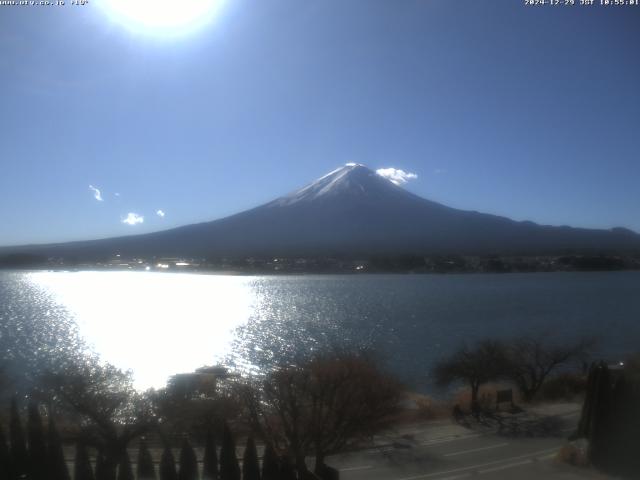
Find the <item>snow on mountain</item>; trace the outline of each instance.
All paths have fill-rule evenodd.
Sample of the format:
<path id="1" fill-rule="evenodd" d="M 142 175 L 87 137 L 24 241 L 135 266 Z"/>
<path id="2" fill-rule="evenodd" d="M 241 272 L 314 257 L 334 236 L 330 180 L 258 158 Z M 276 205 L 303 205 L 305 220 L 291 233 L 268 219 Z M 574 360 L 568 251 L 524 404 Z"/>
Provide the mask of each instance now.
<path id="1" fill-rule="evenodd" d="M 332 197 L 343 195 L 366 197 L 372 197 L 386 194 L 397 195 L 405 191 L 389 180 L 381 177 L 364 165 L 353 163 L 349 163 L 344 166 L 336 169 L 304 187 L 278 199 L 269 205 L 274 206 L 287 206 L 302 202 L 316 201 Z"/>
<path id="2" fill-rule="evenodd" d="M 403 254 L 516 254 L 521 255 L 545 253 L 620 251 L 640 251 L 640 235 L 624 229 L 600 230 L 538 225 L 532 222 L 519 222 L 500 216 L 456 209 L 417 196 L 360 164 L 348 164 L 329 173 L 300 189 L 266 204 L 222 219 L 149 234 L 73 243 L 0 249 L 0 253 L 27 252 L 87 259 L 107 258 L 115 252 L 130 256 L 231 256 L 238 257 L 261 256 L 295 256 Z"/>

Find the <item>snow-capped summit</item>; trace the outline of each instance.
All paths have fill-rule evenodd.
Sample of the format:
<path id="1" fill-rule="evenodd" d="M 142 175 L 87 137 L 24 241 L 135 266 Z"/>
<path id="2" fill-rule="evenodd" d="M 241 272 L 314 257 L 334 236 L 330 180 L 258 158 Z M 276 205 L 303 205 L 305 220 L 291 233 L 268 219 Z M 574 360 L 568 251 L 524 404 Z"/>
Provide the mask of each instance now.
<path id="1" fill-rule="evenodd" d="M 266 204 L 219 220 L 186 226 L 150 234 L 99 240 L 8 249 L 0 249 L 0 253 L 17 252 L 37 253 L 49 256 L 71 256 L 78 259 L 95 259 L 107 257 L 116 251 L 127 256 L 211 257 L 296 256 L 349 255 L 353 256 L 414 254 L 419 255 L 446 254 L 531 254 L 573 251 L 640 251 L 640 235 L 624 229 L 600 230 L 538 225 L 532 222 L 517 222 L 504 217 L 456 209 L 419 197 L 361 164 L 348 164 L 329 173 L 300 189 Z"/>
<path id="2" fill-rule="evenodd" d="M 344 196 L 378 198 L 390 195 L 396 196 L 405 191 L 390 180 L 382 177 L 362 164 L 352 163 L 347 164 L 330 172 L 304 187 L 274 201 L 269 205 L 276 206 L 292 205 L 297 203 L 333 199 Z"/>

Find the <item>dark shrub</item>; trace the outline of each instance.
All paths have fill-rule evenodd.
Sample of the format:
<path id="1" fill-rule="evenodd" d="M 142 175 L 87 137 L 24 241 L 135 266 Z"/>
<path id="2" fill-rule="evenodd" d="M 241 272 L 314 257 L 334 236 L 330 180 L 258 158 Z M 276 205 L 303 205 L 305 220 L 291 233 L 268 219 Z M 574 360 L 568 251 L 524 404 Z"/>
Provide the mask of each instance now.
<path id="1" fill-rule="evenodd" d="M 262 480 L 280 480 L 280 474 L 279 461 L 274 449 L 271 444 L 267 444 L 264 451 L 262 467 Z"/>
<path id="2" fill-rule="evenodd" d="M 10 457 L 9 450 L 7 446 L 5 435 L 1 425 L 0 426 L 0 480 L 10 480 L 11 473 L 10 466 Z"/>
<path id="3" fill-rule="evenodd" d="M 150 452 L 144 440 L 141 440 L 139 447 L 138 457 L 137 474 L 137 480 L 155 480 L 156 478 L 155 470 L 152 457 Z"/>
<path id="4" fill-rule="evenodd" d="M 106 466 L 105 459 L 103 453 L 99 451 L 96 457 L 95 472 L 95 476 L 96 480 L 109 480 L 106 470 Z"/>
<path id="5" fill-rule="evenodd" d="M 258 457 L 256 447 L 253 439 L 249 436 L 244 452 L 242 474 L 243 480 L 260 480 L 260 471 Z"/>
<path id="6" fill-rule="evenodd" d="M 216 449 L 215 438 L 212 431 L 209 430 L 206 437 L 203 463 L 203 480 L 218 480 L 218 461 Z"/>
<path id="7" fill-rule="evenodd" d="M 223 440 L 220 455 L 220 476 L 221 480 L 240 480 L 241 476 L 240 468 L 236 454 L 235 442 L 227 424 L 225 422 L 223 430 Z"/>
<path id="8" fill-rule="evenodd" d="M 284 455 L 281 459 L 280 466 L 280 473 L 279 480 L 296 480 L 296 474 L 293 465 L 288 456 Z"/>
<path id="9" fill-rule="evenodd" d="M 47 454 L 48 464 L 48 480 L 70 480 L 70 476 L 68 470 L 64 457 L 63 446 L 54 421 L 50 415 L 48 430 L 48 450 Z"/>
<path id="10" fill-rule="evenodd" d="M 10 428 L 9 432 L 10 438 L 10 450 L 12 474 L 15 478 L 28 473 L 28 456 L 25 438 L 20 417 L 16 398 L 14 397 L 11 402 L 10 423 Z"/>
<path id="11" fill-rule="evenodd" d="M 547 380 L 542 386 L 538 395 L 538 400 L 547 401 L 559 401 L 561 400 L 570 401 L 584 394 L 586 390 L 586 379 L 584 375 L 566 373 L 558 375 Z"/>
<path id="12" fill-rule="evenodd" d="M 47 480 L 47 453 L 44 430 L 38 405 L 34 403 L 30 403 L 28 407 L 27 428 L 28 447 L 30 474 L 30 480 Z"/>
<path id="13" fill-rule="evenodd" d="M 126 449 L 125 449 L 121 456 L 118 469 L 118 475 L 117 480 L 134 480 L 134 476 L 132 467 L 129 455 Z"/>
<path id="14" fill-rule="evenodd" d="M 94 480 L 94 476 L 88 453 L 86 448 L 83 443 L 79 442 L 76 446 L 76 453 L 74 467 L 74 480 Z"/>
<path id="15" fill-rule="evenodd" d="M 178 479 L 181 480 L 198 480 L 198 468 L 196 455 L 192 447 L 186 438 L 183 442 L 180 455 L 180 463 Z"/>
<path id="16" fill-rule="evenodd" d="M 160 480 L 178 480 L 178 476 L 176 470 L 175 460 L 171 449 L 167 446 L 164 450 L 161 457 L 160 466 Z"/>
<path id="17" fill-rule="evenodd" d="M 320 480 L 339 480 L 340 476 L 338 470 L 325 464 L 321 464 L 316 467 L 315 473 Z"/>

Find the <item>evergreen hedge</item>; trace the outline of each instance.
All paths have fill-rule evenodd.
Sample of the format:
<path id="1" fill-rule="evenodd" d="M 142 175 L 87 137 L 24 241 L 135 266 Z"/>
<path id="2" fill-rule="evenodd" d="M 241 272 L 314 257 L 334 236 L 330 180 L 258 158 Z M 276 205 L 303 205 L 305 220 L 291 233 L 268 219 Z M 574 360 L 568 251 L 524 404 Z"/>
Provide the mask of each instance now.
<path id="1" fill-rule="evenodd" d="M 178 475 L 176 470 L 175 459 L 171 450 L 167 445 L 164 450 L 161 457 L 160 464 L 160 480 L 178 480 Z"/>
<path id="2" fill-rule="evenodd" d="M 76 444 L 76 451 L 74 467 L 74 480 L 95 480 L 95 479 L 90 460 L 87 450 L 85 446 L 81 441 Z"/>
<path id="3" fill-rule="evenodd" d="M 243 457 L 243 461 L 242 476 L 243 480 L 260 480 L 260 470 L 256 446 L 252 438 L 248 437 Z"/>
<path id="4" fill-rule="evenodd" d="M 207 433 L 205 441 L 205 446 L 203 464 L 203 480 L 218 480 L 218 461 L 216 449 L 215 438 L 212 431 L 210 429 Z"/>

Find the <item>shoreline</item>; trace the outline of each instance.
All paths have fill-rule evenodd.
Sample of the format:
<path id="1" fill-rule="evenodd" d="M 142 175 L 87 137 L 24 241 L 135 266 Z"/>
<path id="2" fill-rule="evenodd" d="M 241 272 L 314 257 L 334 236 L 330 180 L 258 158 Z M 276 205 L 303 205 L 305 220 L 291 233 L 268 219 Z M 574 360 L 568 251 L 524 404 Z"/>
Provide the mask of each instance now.
<path id="1" fill-rule="evenodd" d="M 583 274 L 606 273 L 640 272 L 640 267 L 619 269 L 587 269 L 583 270 L 573 269 L 505 271 L 478 271 L 474 270 L 454 271 L 403 271 L 389 270 L 361 271 L 339 270 L 323 271 L 242 270 L 195 268 L 155 269 L 104 267 L 99 266 L 65 267 L 44 266 L 32 267 L 8 267 L 0 266 L 0 272 L 17 272 L 21 273 L 36 272 L 69 273 L 92 272 L 120 272 L 175 274 L 193 274 L 223 276 L 244 276 L 249 277 L 253 276 L 284 277 L 307 276 L 343 276 L 348 277 L 371 276 L 446 276 L 511 275 L 548 274 L 565 274 L 578 273 Z"/>

